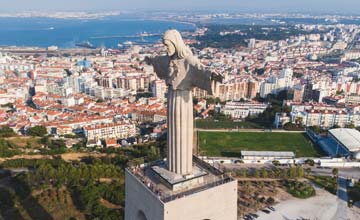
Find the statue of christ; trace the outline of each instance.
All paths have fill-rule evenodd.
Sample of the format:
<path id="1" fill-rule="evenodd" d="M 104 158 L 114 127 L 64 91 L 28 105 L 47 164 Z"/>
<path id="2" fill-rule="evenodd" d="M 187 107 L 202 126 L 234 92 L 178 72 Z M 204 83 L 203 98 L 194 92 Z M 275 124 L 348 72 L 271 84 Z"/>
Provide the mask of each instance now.
<path id="1" fill-rule="evenodd" d="M 168 130 L 167 135 L 167 160 L 168 170 L 174 173 L 182 175 L 187 175 L 191 174 L 193 166 L 192 160 L 193 150 L 193 101 L 192 90 L 195 87 L 205 90 L 211 95 L 213 94 L 214 83 L 218 82 L 222 82 L 223 76 L 208 70 L 205 66 L 201 64 L 198 58 L 194 56 L 191 50 L 184 42 L 180 34 L 177 30 L 172 29 L 165 32 L 163 38 L 163 42 L 167 51 L 167 55 L 163 56 L 149 57 L 144 58 L 146 63 L 153 66 L 154 70 L 159 78 L 165 80 L 168 87 L 167 102 L 167 126 Z"/>

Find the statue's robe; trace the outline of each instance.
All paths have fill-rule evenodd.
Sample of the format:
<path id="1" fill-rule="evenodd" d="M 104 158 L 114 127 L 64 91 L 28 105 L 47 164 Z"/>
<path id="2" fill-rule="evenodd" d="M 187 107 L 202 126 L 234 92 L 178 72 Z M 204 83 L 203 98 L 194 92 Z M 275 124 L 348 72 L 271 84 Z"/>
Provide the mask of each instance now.
<path id="1" fill-rule="evenodd" d="M 168 151 L 167 155 L 168 167 L 170 171 L 178 174 L 185 175 L 191 174 L 192 169 L 193 141 L 193 104 L 192 89 L 195 87 L 205 90 L 210 94 L 212 94 L 211 72 L 204 67 L 196 57 L 190 56 L 180 59 L 172 58 L 168 56 L 159 56 L 152 59 L 154 70 L 159 78 L 165 80 L 168 87 L 167 102 L 167 123 L 168 131 L 167 135 Z"/>

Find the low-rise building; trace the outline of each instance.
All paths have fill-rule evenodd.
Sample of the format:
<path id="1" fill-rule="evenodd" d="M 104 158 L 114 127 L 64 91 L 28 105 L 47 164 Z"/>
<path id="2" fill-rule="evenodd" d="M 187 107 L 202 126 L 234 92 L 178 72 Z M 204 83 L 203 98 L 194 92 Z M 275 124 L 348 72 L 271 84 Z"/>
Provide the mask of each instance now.
<path id="1" fill-rule="evenodd" d="M 84 131 L 85 135 L 88 140 L 96 140 L 114 138 L 119 138 L 117 139 L 131 137 L 136 135 L 136 127 L 134 123 L 118 122 L 120 123 L 115 123 L 103 124 L 91 126 L 84 127 Z"/>
<path id="2" fill-rule="evenodd" d="M 289 159 L 293 159 L 295 158 L 295 154 L 292 152 L 271 151 L 241 151 L 241 158 L 245 160 L 270 160 Z"/>
<path id="3" fill-rule="evenodd" d="M 229 115 L 231 118 L 236 119 L 243 119 L 249 116 L 253 116 L 258 115 L 264 112 L 268 106 L 268 104 L 260 103 L 250 103 L 244 102 L 246 103 L 240 102 L 227 102 L 222 110 L 225 115 Z"/>

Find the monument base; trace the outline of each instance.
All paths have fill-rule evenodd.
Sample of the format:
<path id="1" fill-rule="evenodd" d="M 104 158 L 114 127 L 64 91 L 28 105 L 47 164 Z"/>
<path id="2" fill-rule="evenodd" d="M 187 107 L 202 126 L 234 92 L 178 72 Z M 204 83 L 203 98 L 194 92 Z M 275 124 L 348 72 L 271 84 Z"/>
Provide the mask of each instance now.
<path id="1" fill-rule="evenodd" d="M 152 166 L 146 165 L 136 168 L 126 169 L 126 178 L 125 189 L 126 193 L 125 208 L 125 220 L 201 220 L 205 219 L 218 220 L 237 220 L 237 181 L 225 175 L 220 171 L 195 157 L 194 164 L 195 170 L 191 176 L 180 176 L 172 175 L 164 171 L 164 166 L 165 162 L 161 161 Z"/>
<path id="2" fill-rule="evenodd" d="M 161 182 L 170 189 L 174 191 L 184 190 L 185 189 L 193 187 L 193 186 L 198 185 L 204 182 L 204 178 L 203 177 L 208 174 L 205 169 L 202 169 L 201 167 L 194 165 L 192 171 L 192 173 L 185 176 L 173 173 L 168 170 L 165 161 L 161 161 L 163 162 L 157 164 L 157 165 L 151 167 L 151 168 L 158 177 Z"/>

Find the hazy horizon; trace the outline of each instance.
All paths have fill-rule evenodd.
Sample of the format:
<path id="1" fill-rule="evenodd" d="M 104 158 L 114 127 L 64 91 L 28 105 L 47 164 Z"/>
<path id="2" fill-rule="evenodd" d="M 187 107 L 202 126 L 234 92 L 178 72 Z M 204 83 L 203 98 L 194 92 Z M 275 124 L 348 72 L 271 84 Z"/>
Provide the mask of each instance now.
<path id="1" fill-rule="evenodd" d="M 107 11 L 111 10 L 120 11 L 200 11 L 213 11 L 232 12 L 236 11 L 243 12 L 279 12 L 283 13 L 288 12 L 326 13 L 353 13 L 359 14 L 360 0 L 344 0 L 340 1 L 330 0 L 303 0 L 299 1 L 279 0 L 254 0 L 250 1 L 234 0 L 224 0 L 220 1 L 210 0 L 184 0 L 180 1 L 158 0 L 127 0 L 123 1 L 115 0 L 64 0 L 60 1 L 38 0 L 2 0 L 0 12 L 46 11 Z"/>

